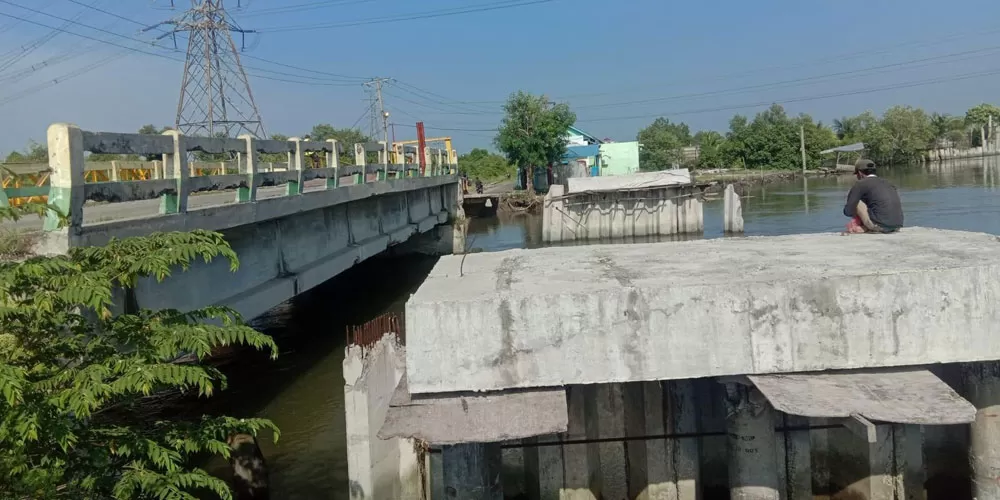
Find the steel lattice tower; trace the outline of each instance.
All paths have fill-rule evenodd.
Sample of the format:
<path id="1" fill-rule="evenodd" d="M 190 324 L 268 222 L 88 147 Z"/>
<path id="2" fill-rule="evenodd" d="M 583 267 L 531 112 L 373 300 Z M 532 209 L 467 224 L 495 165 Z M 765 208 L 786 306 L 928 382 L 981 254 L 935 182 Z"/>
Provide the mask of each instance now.
<path id="1" fill-rule="evenodd" d="M 162 24 L 173 25 L 173 30 L 164 36 L 175 35 L 179 32 L 188 32 L 188 45 L 175 124 L 177 129 L 186 135 L 213 137 L 235 137 L 246 134 L 259 138 L 266 138 L 266 133 L 245 72 L 240 59 L 239 50 L 233 40 L 232 33 L 246 34 L 254 31 L 240 29 L 225 11 L 222 0 L 191 0 L 191 8 L 180 17 Z"/>

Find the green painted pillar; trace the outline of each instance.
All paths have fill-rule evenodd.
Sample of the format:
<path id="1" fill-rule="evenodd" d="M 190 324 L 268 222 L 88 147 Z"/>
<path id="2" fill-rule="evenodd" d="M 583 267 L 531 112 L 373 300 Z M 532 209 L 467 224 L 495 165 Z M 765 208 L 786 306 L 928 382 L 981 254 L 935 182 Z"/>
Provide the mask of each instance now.
<path id="1" fill-rule="evenodd" d="M 294 143 L 289 153 L 289 168 L 294 174 L 294 178 L 287 183 L 286 196 L 300 195 L 303 191 L 303 183 L 304 153 L 301 146 L 301 139 L 297 137 L 289 138 L 289 142 Z"/>
<path id="2" fill-rule="evenodd" d="M 84 197 L 84 153 L 82 132 L 76 125 L 65 123 L 58 123 L 50 126 L 47 133 L 47 141 L 49 150 L 50 184 L 48 203 L 54 206 L 64 215 L 68 215 L 68 230 L 72 236 L 82 225 Z M 59 214 L 50 210 L 45 219 L 43 228 L 47 231 L 55 231 L 60 229 L 62 220 Z"/>
<path id="3" fill-rule="evenodd" d="M 246 179 L 246 186 L 242 186 L 238 189 L 237 198 L 237 202 L 252 202 L 256 201 L 257 193 L 256 177 L 258 172 L 258 154 L 256 144 L 256 139 L 250 135 L 246 134 L 238 136 L 246 142 L 246 169 L 245 173 Z"/>
<path id="4" fill-rule="evenodd" d="M 326 178 L 326 189 L 335 189 L 339 187 L 339 160 L 338 141 L 335 139 L 330 139 L 326 141 L 330 144 L 331 151 L 328 153 L 327 162 L 328 167 L 333 169 L 333 172 Z"/>
<path id="5" fill-rule="evenodd" d="M 172 152 L 163 155 L 164 167 L 166 171 L 166 177 L 175 180 L 176 184 L 175 192 L 161 195 L 160 202 L 160 214 L 187 213 L 187 185 L 190 174 L 187 156 L 187 150 L 184 144 L 184 136 L 176 130 L 168 130 L 162 134 L 173 138 Z"/>

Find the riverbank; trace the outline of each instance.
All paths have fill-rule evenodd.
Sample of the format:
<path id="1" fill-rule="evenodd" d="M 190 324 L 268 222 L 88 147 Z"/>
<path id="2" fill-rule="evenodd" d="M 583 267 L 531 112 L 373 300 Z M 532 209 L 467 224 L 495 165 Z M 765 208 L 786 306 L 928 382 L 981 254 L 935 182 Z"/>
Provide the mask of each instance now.
<path id="1" fill-rule="evenodd" d="M 721 192 L 729 184 L 733 184 L 738 193 L 744 194 L 749 188 L 785 182 L 804 177 L 809 178 L 838 176 L 846 173 L 830 169 L 814 170 L 808 170 L 804 172 L 800 170 L 774 170 L 730 170 L 692 171 L 692 180 L 697 183 L 716 183 L 707 190 L 711 193 Z"/>

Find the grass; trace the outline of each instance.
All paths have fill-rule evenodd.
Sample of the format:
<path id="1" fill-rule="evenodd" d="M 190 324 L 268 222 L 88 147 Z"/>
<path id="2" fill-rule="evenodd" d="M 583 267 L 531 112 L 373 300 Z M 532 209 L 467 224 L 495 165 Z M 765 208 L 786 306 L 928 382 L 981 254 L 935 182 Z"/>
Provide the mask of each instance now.
<path id="1" fill-rule="evenodd" d="M 38 234 L 9 229 L 0 228 L 0 260 L 14 260 L 23 258 L 32 254 L 34 246 L 38 239 Z"/>

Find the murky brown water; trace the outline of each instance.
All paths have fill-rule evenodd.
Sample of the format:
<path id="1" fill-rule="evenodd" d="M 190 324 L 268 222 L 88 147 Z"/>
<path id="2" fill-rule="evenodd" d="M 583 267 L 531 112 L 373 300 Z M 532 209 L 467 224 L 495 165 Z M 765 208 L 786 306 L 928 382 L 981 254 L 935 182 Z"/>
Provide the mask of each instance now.
<path id="1" fill-rule="evenodd" d="M 434 264 L 434 258 L 374 259 L 358 266 L 342 276 L 257 320 L 258 326 L 277 338 L 283 354 L 276 363 L 259 356 L 242 356 L 228 368 L 231 378 L 230 389 L 215 399 L 208 411 L 221 409 L 237 416 L 259 416 L 273 419 L 283 431 L 278 445 L 266 441 L 261 444 L 270 466 L 274 499 L 348 499 L 342 373 L 344 325 L 362 322 L 388 310 L 398 311 Z M 892 169 L 881 173 L 900 187 L 907 225 L 1000 233 L 1000 158 L 949 165 Z M 743 203 L 747 235 L 774 235 L 842 230 L 846 220 L 841 214 L 844 198 L 853 181 L 852 177 L 830 177 L 776 184 L 751 189 Z M 471 221 L 468 245 L 473 249 L 491 251 L 542 246 L 540 216 L 504 216 Z M 722 204 L 720 200 L 705 206 L 706 237 L 722 236 Z"/>

